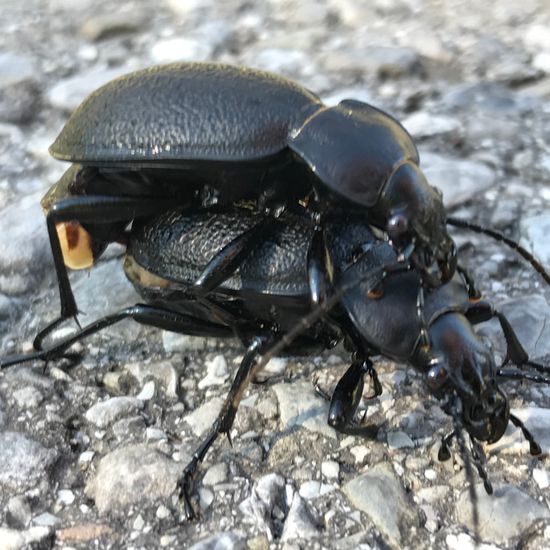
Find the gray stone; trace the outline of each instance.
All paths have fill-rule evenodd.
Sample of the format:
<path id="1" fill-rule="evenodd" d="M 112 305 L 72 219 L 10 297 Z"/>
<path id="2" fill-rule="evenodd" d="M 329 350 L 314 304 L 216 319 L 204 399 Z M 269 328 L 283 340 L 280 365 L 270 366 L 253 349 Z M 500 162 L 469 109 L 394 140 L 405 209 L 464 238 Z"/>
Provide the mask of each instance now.
<path id="1" fill-rule="evenodd" d="M 452 109 L 460 109 L 468 112 L 483 113 L 488 116 L 492 116 L 497 113 L 502 116 L 506 115 L 519 114 L 532 110 L 538 105 L 538 100 L 534 97 L 530 95 L 517 93 L 513 91 L 501 84 L 493 82 L 477 82 L 473 84 L 462 84 L 455 87 L 450 87 L 447 92 L 443 95 L 441 102 L 442 106 Z"/>
<path id="2" fill-rule="evenodd" d="M 227 480 L 228 474 L 228 468 L 226 463 L 220 462 L 210 467 L 205 474 L 202 480 L 203 485 L 212 486 L 218 484 L 223 483 Z"/>
<path id="3" fill-rule="evenodd" d="M 550 234 L 550 213 L 543 213 L 539 215 L 523 217 L 520 220 L 520 228 L 521 238 L 520 243 L 531 251 L 540 262 L 550 270 L 550 239 L 548 238 Z"/>
<path id="4" fill-rule="evenodd" d="M 501 550 L 501 548 L 491 544 L 481 543 L 474 539 L 466 533 L 461 533 L 457 535 L 449 534 L 445 539 L 448 550 Z"/>
<path id="5" fill-rule="evenodd" d="M 296 492 L 293 497 L 284 525 L 283 532 L 281 536 L 281 542 L 285 542 L 296 539 L 304 539 L 309 540 L 321 533 L 314 523 L 308 510 L 304 502 Z"/>
<path id="6" fill-rule="evenodd" d="M 277 474 L 273 473 L 264 476 L 257 481 L 252 489 L 250 496 L 240 503 L 239 508 L 249 521 L 253 523 L 260 531 L 264 532 L 271 542 L 273 539 L 273 523 L 272 514 L 274 507 L 284 508 L 285 494 L 285 479 Z"/>
<path id="7" fill-rule="evenodd" d="M 43 395 L 36 387 L 28 386 L 14 391 L 13 396 L 19 407 L 29 410 L 33 409 L 37 407 L 41 404 L 44 399 Z"/>
<path id="8" fill-rule="evenodd" d="M 309 381 L 297 381 L 290 384 L 279 383 L 273 386 L 273 390 L 275 393 L 279 402 L 280 420 L 282 430 L 290 430 L 295 427 L 301 426 L 312 432 L 316 432 L 333 439 L 336 437 L 335 432 L 327 423 L 328 408 L 328 404 L 316 394 L 312 385 Z"/>
<path id="9" fill-rule="evenodd" d="M 401 120 L 401 123 L 414 138 L 426 138 L 441 135 L 445 136 L 454 135 L 458 135 L 462 127 L 462 125 L 458 119 L 450 116 L 434 115 L 424 111 L 419 111 Z"/>
<path id="10" fill-rule="evenodd" d="M 9 490 L 20 491 L 34 487 L 38 483 L 48 478 L 47 472 L 57 458 L 56 450 L 46 448 L 36 441 L 16 432 L 2 432 L 0 436 L 0 485 Z"/>
<path id="11" fill-rule="evenodd" d="M 92 41 L 97 41 L 116 36 L 135 32 L 139 30 L 143 25 L 145 21 L 143 15 L 134 8 L 133 12 L 120 13 L 98 14 L 86 20 L 80 29 L 80 34 L 86 39 Z"/>
<path id="12" fill-rule="evenodd" d="M 285 75 L 299 75 L 303 72 L 305 67 L 312 67 L 312 62 L 304 51 L 294 49 L 278 48 L 268 48 L 258 52 L 254 57 L 250 59 L 250 65 L 261 69 Z"/>
<path id="13" fill-rule="evenodd" d="M 210 360 L 206 361 L 205 364 L 207 370 L 207 374 L 198 384 L 199 389 L 203 389 L 209 387 L 223 385 L 229 376 L 229 373 L 226 361 L 224 355 L 218 354 Z"/>
<path id="14" fill-rule="evenodd" d="M 53 543 L 53 531 L 48 527 L 36 526 L 23 531 L 15 530 L 3 527 L 0 527 L 0 539 L 3 550 L 22 550 L 30 548 L 50 548 Z"/>
<path id="15" fill-rule="evenodd" d="M 17 495 L 9 499 L 6 510 L 6 519 L 9 526 L 21 529 L 26 527 L 29 525 L 32 518 L 32 512 L 30 504 L 27 498 L 22 495 Z"/>
<path id="16" fill-rule="evenodd" d="M 210 536 L 189 547 L 189 550 L 243 550 L 247 549 L 246 540 L 239 535 L 233 532 L 225 532 L 219 533 Z"/>
<path id="17" fill-rule="evenodd" d="M 478 195 L 491 188 L 496 184 L 496 175 L 493 169 L 483 163 L 469 160 L 455 158 L 430 152 L 421 152 L 421 166 L 430 184 L 437 186 L 443 193 L 444 204 L 448 208 L 454 207 L 471 200 L 474 196 Z"/>
<path id="18" fill-rule="evenodd" d="M 73 77 L 62 80 L 53 86 L 47 93 L 47 97 L 50 104 L 54 107 L 63 111 L 68 112 L 73 112 L 87 96 L 98 88 L 111 80 L 139 67 L 125 65 L 127 66 L 108 69 L 97 69 L 88 71 L 83 75 L 77 75 Z"/>
<path id="19" fill-rule="evenodd" d="M 44 217 L 39 203 L 43 193 L 36 193 L 21 198 L 0 212 L 0 292 L 11 296 L 25 293 L 37 287 L 39 281 L 43 278 L 45 269 L 51 265 L 51 255 Z"/>
<path id="20" fill-rule="evenodd" d="M 327 69 L 338 71 L 354 71 L 363 74 L 376 74 L 382 77 L 394 78 L 413 73 L 419 70 L 421 63 L 417 52 L 408 48 L 369 46 L 369 47 L 328 52 L 323 56 L 323 63 Z"/>
<path id="21" fill-rule="evenodd" d="M 178 398 L 179 378 L 178 373 L 171 363 L 167 361 L 149 363 L 129 363 L 125 368 L 131 375 L 135 377 L 140 384 L 144 384 L 148 379 L 152 379 L 158 382 L 164 389 L 167 396 L 174 399 Z"/>
<path id="22" fill-rule="evenodd" d="M 86 419 L 91 423 L 100 428 L 106 428 L 114 422 L 119 419 L 136 413 L 143 409 L 144 403 L 139 399 L 133 397 L 123 396 L 111 398 L 93 405 L 85 414 Z"/>
<path id="23" fill-rule="evenodd" d="M 232 340 L 217 338 L 208 338 L 197 336 L 186 335 L 168 331 L 162 331 L 162 339 L 164 350 L 168 353 L 183 353 L 197 351 L 204 351 L 210 349 L 217 349 L 226 346 L 230 342 L 237 342 L 236 340 Z"/>
<path id="24" fill-rule="evenodd" d="M 16 123 L 27 123 L 36 115 L 39 99 L 39 89 L 35 67 L 31 59 L 14 53 L 0 53 L 0 121 Z"/>
<path id="25" fill-rule="evenodd" d="M 53 527 L 60 522 L 59 518 L 49 512 L 45 512 L 33 518 L 33 523 L 37 525 Z"/>
<path id="26" fill-rule="evenodd" d="M 550 51 L 550 26 L 548 25 L 541 24 L 537 22 L 528 26 L 526 30 L 522 35 L 523 40 L 528 48 L 535 52 L 542 50 Z"/>
<path id="27" fill-rule="evenodd" d="M 404 490 L 399 479 L 388 464 L 379 463 L 363 474 L 349 481 L 343 488 L 344 492 L 354 506 L 366 513 L 371 519 L 379 531 L 387 537 L 392 545 L 401 545 L 409 525 L 419 525 L 419 519 L 413 505 Z"/>
<path id="28" fill-rule="evenodd" d="M 180 61 L 205 61 L 211 58 L 212 54 L 212 49 L 210 45 L 198 39 L 181 37 L 164 39 L 157 42 L 152 48 L 151 55 L 154 61 L 158 63 L 162 63 Z"/>
<path id="29" fill-rule="evenodd" d="M 325 484 L 315 480 L 309 480 L 301 484 L 299 491 L 299 495 L 303 498 L 307 500 L 314 499 L 334 491 L 334 487 L 331 485 Z"/>
<path id="30" fill-rule="evenodd" d="M 550 306 L 544 296 L 533 294 L 519 297 L 495 304 L 496 309 L 503 313 L 511 324 L 520 342 L 532 359 L 543 357 L 550 354 Z M 497 320 L 493 320 L 480 326 L 479 333 L 490 338 L 502 353 L 506 352 L 505 341 L 500 324 Z"/>
<path id="31" fill-rule="evenodd" d="M 511 539 L 517 537 L 537 519 L 550 517 L 550 512 L 548 508 L 514 486 L 508 485 L 497 488 L 492 495 L 486 495 L 482 484 L 478 484 L 476 488 L 477 496 L 477 507 L 479 515 L 479 534 L 484 541 L 507 544 Z M 457 520 L 473 531 L 474 527 L 473 518 L 473 508 L 470 498 L 469 490 L 465 490 L 461 495 L 457 503 Z"/>
<path id="32" fill-rule="evenodd" d="M 411 439 L 405 432 L 399 431 L 393 431 L 387 433 L 387 441 L 389 446 L 396 449 L 407 448 L 414 448 L 415 444 Z"/>
<path id="33" fill-rule="evenodd" d="M 200 406 L 184 418 L 185 422 L 189 425 L 195 435 L 200 436 L 206 433 L 211 428 L 221 409 L 224 400 L 220 397 L 214 397 Z"/>
<path id="34" fill-rule="evenodd" d="M 94 477 L 86 485 L 85 492 L 89 497 L 94 499 L 100 514 L 111 513 L 117 515 L 124 514 L 126 509 L 134 504 L 141 507 L 146 503 L 152 503 L 158 500 L 168 499 L 175 491 L 178 478 L 181 473 L 181 465 L 156 450 L 145 445 L 133 445 L 126 447 L 120 448 L 110 453 L 101 459 Z"/>

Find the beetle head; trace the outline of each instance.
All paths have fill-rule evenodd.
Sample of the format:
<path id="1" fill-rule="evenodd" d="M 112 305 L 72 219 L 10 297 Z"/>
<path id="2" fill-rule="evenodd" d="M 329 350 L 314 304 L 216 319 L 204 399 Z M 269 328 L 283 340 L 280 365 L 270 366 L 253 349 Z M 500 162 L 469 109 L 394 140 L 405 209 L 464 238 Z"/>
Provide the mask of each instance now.
<path id="1" fill-rule="evenodd" d="M 435 287 L 451 279 L 456 267 L 456 247 L 447 232 L 446 223 L 446 216 L 441 193 L 438 189 L 430 185 L 417 165 L 409 161 L 397 166 L 387 182 L 380 198 L 380 205 L 387 214 L 385 228 L 394 247 L 399 251 L 414 243 L 414 250 L 410 258 L 416 269 L 422 273 L 423 279 L 429 287 Z"/>
<path id="2" fill-rule="evenodd" d="M 496 365 L 491 353 L 474 332 L 471 325 L 463 315 L 455 313 L 441 315 L 430 327 L 431 349 L 424 358 L 423 370 L 426 374 L 426 381 L 434 396 L 443 401 L 443 410 L 450 414 L 457 397 L 460 404 L 459 413 L 465 428 L 473 438 L 490 443 L 498 441 L 504 433 L 509 421 L 509 404 L 506 396 L 500 389 L 496 381 Z"/>

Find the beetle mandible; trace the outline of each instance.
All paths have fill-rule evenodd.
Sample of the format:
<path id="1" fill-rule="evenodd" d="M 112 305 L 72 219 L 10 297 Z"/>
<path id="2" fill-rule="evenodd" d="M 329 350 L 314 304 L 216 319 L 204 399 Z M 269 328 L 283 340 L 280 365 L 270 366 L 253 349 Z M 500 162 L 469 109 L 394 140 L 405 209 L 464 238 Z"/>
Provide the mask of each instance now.
<path id="1" fill-rule="evenodd" d="M 55 158 L 73 164 L 42 200 L 60 291 L 61 315 L 38 335 L 34 343 L 39 350 L 46 335 L 63 320 L 78 315 L 66 268 L 89 268 L 110 242 L 125 241 L 127 224 L 136 218 L 151 216 L 179 204 L 198 207 L 252 200 L 265 215 L 228 253 L 206 268 L 195 289 L 207 294 L 234 271 L 246 255 L 269 231 L 275 217 L 285 208 L 292 210 L 300 202 L 310 204 L 309 210 L 318 221 L 318 233 L 323 233 L 325 213 L 360 211 L 366 221 L 386 231 L 397 250 L 410 250 L 408 257 L 422 275 L 426 287 L 436 286 L 452 277 L 456 262 L 456 248 L 446 229 L 446 216 L 440 192 L 429 184 L 420 169 L 417 150 L 409 134 L 392 116 L 370 105 L 349 99 L 334 107 L 326 107 L 316 95 L 292 81 L 262 71 L 208 63 L 176 63 L 135 72 L 112 81 L 91 94 L 72 115 L 49 150 Z M 313 241 L 310 262 L 319 263 L 319 237 Z"/>
<path id="2" fill-rule="evenodd" d="M 143 323 L 188 334 L 223 337 L 237 335 L 248 348 L 218 419 L 184 470 L 179 485 L 188 518 L 194 514 L 189 496 L 198 466 L 219 434 L 229 432 L 246 385 L 271 355 L 282 353 L 302 354 L 330 347 L 343 337 L 354 355 L 352 364 L 335 388 L 329 410 L 329 423 L 340 432 L 373 436 L 373 428 L 357 424 L 354 419 L 362 392 L 365 373 L 372 378 L 375 396 L 382 392 L 371 357 L 379 354 L 410 364 L 422 373 L 430 390 L 455 421 L 454 431 L 444 439 L 441 456 L 446 459 L 448 442 L 464 429 L 474 441 L 498 442 L 510 421 L 520 427 L 529 441 L 532 454 L 540 454 L 540 448 L 518 418 L 510 414 L 507 398 L 497 380 L 512 377 L 548 383 L 550 379 L 538 374 L 497 368 L 491 353 L 473 331 L 472 324 L 495 317 L 500 321 L 508 347 L 507 358 L 513 363 L 546 372 L 548 368 L 530 361 L 505 317 L 485 302 L 470 303 L 471 290 L 455 279 L 429 292 L 419 316 L 418 292 L 422 275 L 397 260 L 396 251 L 386 242 L 375 239 L 362 217 L 328 219 L 325 245 L 333 261 L 332 270 L 323 272 L 326 287 L 334 289 L 320 307 L 312 300 L 315 289 L 307 272 L 307 255 L 315 229 L 308 216 L 287 213 L 276 220 L 272 233 L 244 259 L 237 271 L 207 297 L 196 294 L 194 284 L 212 257 L 257 225 L 261 213 L 244 210 L 211 208 L 200 211 L 176 210 L 134 224 L 129 239 L 125 267 L 126 274 L 146 301 L 99 319 L 72 336 L 32 355 L 3 359 L 2 367 L 33 358 L 46 360 L 60 356 L 74 342 L 128 317 Z M 474 460 L 489 492 L 491 487 L 481 464 L 476 446 Z M 378 298 L 371 293 L 384 280 L 384 295 Z M 429 347 L 424 347 L 421 332 L 427 330 Z"/>

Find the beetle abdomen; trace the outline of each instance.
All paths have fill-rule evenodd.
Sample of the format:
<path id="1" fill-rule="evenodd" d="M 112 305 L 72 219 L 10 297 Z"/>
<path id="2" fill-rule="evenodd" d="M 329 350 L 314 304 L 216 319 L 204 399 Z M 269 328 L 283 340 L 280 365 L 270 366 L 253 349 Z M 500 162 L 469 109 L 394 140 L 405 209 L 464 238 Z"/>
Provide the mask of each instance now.
<path id="1" fill-rule="evenodd" d="M 314 94 L 297 84 L 269 73 L 225 65 L 189 63 L 174 63 L 131 73 L 110 82 L 89 96 L 75 111 L 50 149 L 51 154 L 56 158 L 73 162 L 96 163 L 175 161 L 251 161 L 275 155 L 286 147 L 289 129 L 298 126 L 313 112 L 321 106 L 320 100 Z"/>
<path id="2" fill-rule="evenodd" d="M 147 222 L 143 227 L 133 233 L 128 252 L 138 264 L 148 271 L 158 276 L 185 285 L 192 285 L 212 258 L 231 241 L 260 222 L 261 217 L 244 211 L 223 212 L 213 211 L 204 211 L 198 214 L 182 211 L 171 211 Z M 222 284 L 222 289 L 252 292 L 258 294 L 293 295 L 308 296 L 306 265 L 307 252 L 313 231 L 308 219 L 297 216 L 289 216 L 266 237 L 264 242 L 249 254 L 232 277 Z"/>

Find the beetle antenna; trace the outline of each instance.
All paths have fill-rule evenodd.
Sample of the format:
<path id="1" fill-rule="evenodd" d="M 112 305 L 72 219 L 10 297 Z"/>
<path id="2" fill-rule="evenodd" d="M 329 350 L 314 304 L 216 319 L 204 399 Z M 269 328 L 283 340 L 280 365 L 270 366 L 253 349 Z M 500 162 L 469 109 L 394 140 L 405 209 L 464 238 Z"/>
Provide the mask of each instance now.
<path id="1" fill-rule="evenodd" d="M 542 264 L 527 250 L 517 242 L 507 237 L 500 232 L 462 219 L 451 217 L 447 217 L 447 224 L 457 227 L 471 230 L 475 232 L 487 235 L 500 242 L 503 242 L 530 263 L 533 268 L 539 273 L 548 285 L 550 285 L 550 276 Z"/>
<path id="2" fill-rule="evenodd" d="M 532 434 L 518 417 L 512 414 L 509 415 L 510 420 L 516 427 L 520 428 L 525 438 L 529 443 L 530 447 L 530 455 L 536 456 L 542 454 L 542 450 L 540 446 Z"/>

